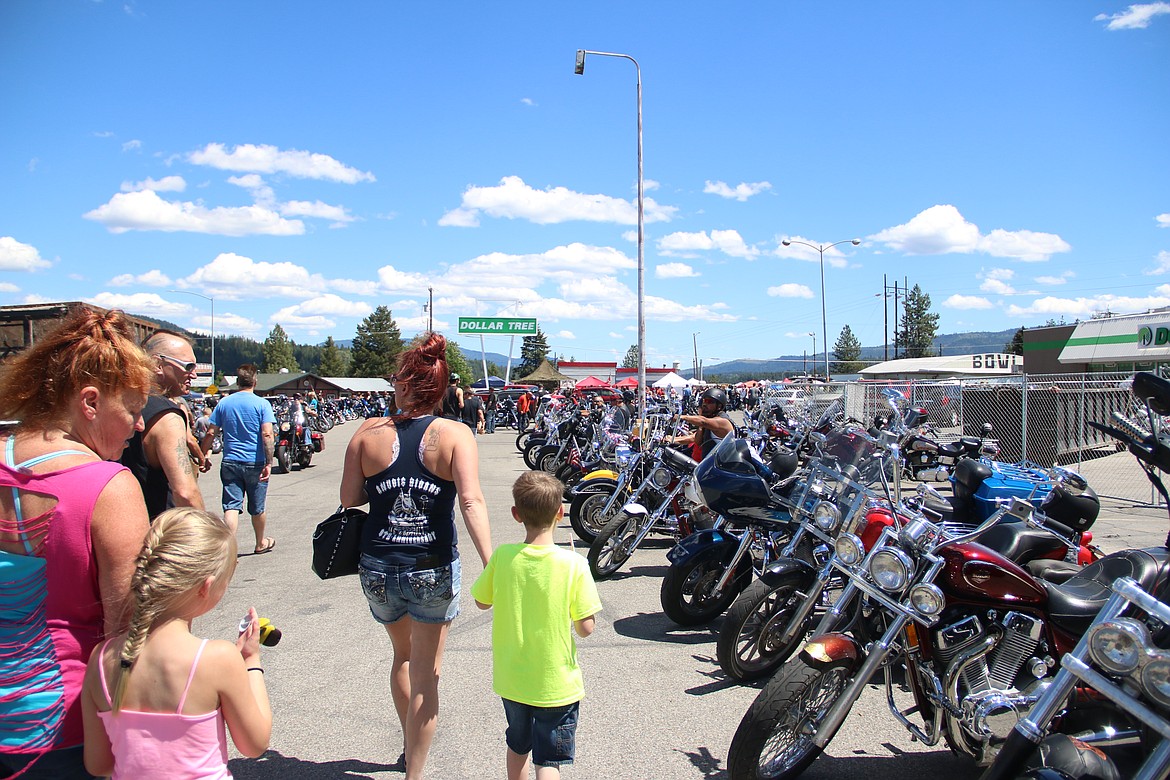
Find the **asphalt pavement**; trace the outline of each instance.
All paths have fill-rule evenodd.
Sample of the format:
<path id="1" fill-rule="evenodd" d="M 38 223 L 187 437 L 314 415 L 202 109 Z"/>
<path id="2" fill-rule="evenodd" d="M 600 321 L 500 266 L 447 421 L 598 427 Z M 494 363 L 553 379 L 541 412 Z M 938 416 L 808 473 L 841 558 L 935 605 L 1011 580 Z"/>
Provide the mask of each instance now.
<path id="1" fill-rule="evenodd" d="M 218 607 L 195 623 L 196 635 L 233 639 L 240 618 L 252 604 L 283 632 L 280 644 L 262 652 L 275 717 L 270 750 L 257 761 L 234 756 L 229 768 L 240 779 L 328 780 L 402 777 L 395 763 L 403 741 L 389 692 L 390 643 L 383 628 L 372 620 L 355 576 L 322 582 L 310 570 L 312 532 L 317 523 L 336 510 L 344 449 L 359 423 L 351 422 L 333 429 L 310 467 L 272 476 L 268 496 L 268 535 L 278 540 L 274 551 L 261 555 L 242 554 L 232 585 Z M 723 677 L 714 656 L 717 624 L 697 629 L 679 629 L 661 613 L 659 591 L 670 541 L 652 538 L 615 577 L 598 584 L 603 606 L 594 635 L 577 642 L 587 690 L 581 709 L 576 764 L 563 770 L 567 778 L 724 778 L 731 736 L 759 688 L 733 685 Z M 468 542 L 462 551 L 462 612 L 451 626 L 444 659 L 438 729 L 426 772 L 431 779 L 504 777 L 504 712 L 491 687 L 490 613 L 477 610 L 468 591 L 482 567 Z M 864 695 L 829 748 L 804 777 L 890 780 L 945 775 L 954 780 L 979 777 L 978 769 L 944 747 L 917 744 L 887 710 L 884 691 L 874 686 Z M 481 481 L 491 515 L 493 545 L 523 539 L 522 528 L 510 517 L 510 486 L 525 467 L 514 447 L 515 430 L 479 437 Z M 1165 512 L 1118 507 L 1099 522 L 1101 543 L 1108 549 L 1161 542 L 1167 527 Z M 214 469 L 199 480 L 208 508 L 220 508 L 218 457 Z M 240 550 L 250 554 L 255 542 L 245 515 L 239 533 Z M 573 534 L 566 519 L 556 538 L 567 547 Z"/>

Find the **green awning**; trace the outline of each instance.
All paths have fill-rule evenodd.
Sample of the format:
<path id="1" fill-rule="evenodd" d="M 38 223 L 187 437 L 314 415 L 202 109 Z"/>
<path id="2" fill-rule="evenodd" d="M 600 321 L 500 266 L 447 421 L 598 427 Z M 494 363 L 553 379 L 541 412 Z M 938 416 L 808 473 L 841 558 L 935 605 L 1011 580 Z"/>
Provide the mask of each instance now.
<path id="1" fill-rule="evenodd" d="M 1148 314 L 1096 319 L 1078 324 L 1059 355 L 1060 363 L 1089 363 L 1146 362 L 1170 360 L 1170 310 Z"/>

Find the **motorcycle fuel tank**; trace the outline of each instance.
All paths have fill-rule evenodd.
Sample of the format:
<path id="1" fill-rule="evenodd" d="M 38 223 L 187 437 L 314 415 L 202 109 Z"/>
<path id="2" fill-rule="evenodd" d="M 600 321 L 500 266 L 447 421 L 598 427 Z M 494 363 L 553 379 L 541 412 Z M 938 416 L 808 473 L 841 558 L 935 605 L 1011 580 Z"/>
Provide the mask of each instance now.
<path id="1" fill-rule="evenodd" d="M 1040 607 L 1047 603 L 1047 591 L 1022 568 L 993 550 L 974 542 L 944 546 L 939 553 L 946 562 L 937 583 L 948 597 L 990 606 L 1021 605 Z"/>

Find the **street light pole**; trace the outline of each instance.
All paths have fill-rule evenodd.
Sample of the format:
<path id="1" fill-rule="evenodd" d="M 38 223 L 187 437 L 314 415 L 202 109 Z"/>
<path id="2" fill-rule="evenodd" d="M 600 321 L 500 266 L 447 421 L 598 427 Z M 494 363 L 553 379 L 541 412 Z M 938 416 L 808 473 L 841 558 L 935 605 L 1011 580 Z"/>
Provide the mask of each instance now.
<path id="1" fill-rule="evenodd" d="M 815 245 L 804 241 L 784 239 L 781 245 L 788 246 L 795 244 L 800 244 L 818 251 L 820 259 L 821 293 L 822 305 L 822 331 L 824 351 L 824 360 L 825 382 L 830 380 L 827 341 L 827 326 L 825 284 L 823 255 L 826 250 L 843 243 L 850 243 L 855 246 L 861 245 L 860 239 L 854 239 L 838 241 L 827 245 Z M 814 343 L 814 357 L 815 355 L 815 341 Z"/>
<path id="2" fill-rule="evenodd" d="M 815 372 L 815 364 L 816 334 L 815 332 L 809 332 L 806 334 L 812 338 L 812 349 L 811 356 L 814 368 L 814 374 Z M 806 380 L 810 378 L 806 366 L 805 368 Z"/>
<path id="3" fill-rule="evenodd" d="M 181 290 L 168 290 L 172 293 L 187 294 L 203 298 L 210 302 L 211 322 L 210 326 L 211 344 L 210 356 L 211 370 L 211 379 L 210 384 L 215 384 L 216 380 L 215 355 L 215 329 L 214 298 L 197 292 Z"/>
<path id="4" fill-rule="evenodd" d="M 642 89 L 639 63 L 631 56 L 626 54 L 579 49 L 576 53 L 575 75 L 584 75 L 585 58 L 587 54 L 628 59 L 633 63 L 636 71 L 637 113 L 637 241 L 638 254 L 637 269 L 637 320 L 638 342 L 638 407 L 640 416 L 646 413 L 646 366 L 644 300 L 644 188 L 643 165 L 642 98 Z"/>

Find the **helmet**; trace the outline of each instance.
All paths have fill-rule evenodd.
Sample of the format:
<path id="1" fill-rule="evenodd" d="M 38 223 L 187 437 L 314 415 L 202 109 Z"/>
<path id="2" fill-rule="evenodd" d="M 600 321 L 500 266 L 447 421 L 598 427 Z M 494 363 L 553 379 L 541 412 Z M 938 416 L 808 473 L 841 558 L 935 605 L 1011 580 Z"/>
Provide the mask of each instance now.
<path id="1" fill-rule="evenodd" d="M 716 403 L 720 410 L 725 410 L 728 400 L 726 392 L 722 389 L 717 387 L 712 387 L 705 390 L 700 397 L 700 402 L 707 400 L 712 400 Z"/>
<path id="2" fill-rule="evenodd" d="M 623 400 L 627 403 L 633 403 L 636 398 L 635 393 L 630 390 L 626 389 L 621 391 L 621 396 Z"/>
<path id="3" fill-rule="evenodd" d="M 449 378 L 449 383 L 454 383 L 460 381 L 460 377 L 458 373 L 454 372 L 451 372 Z"/>

